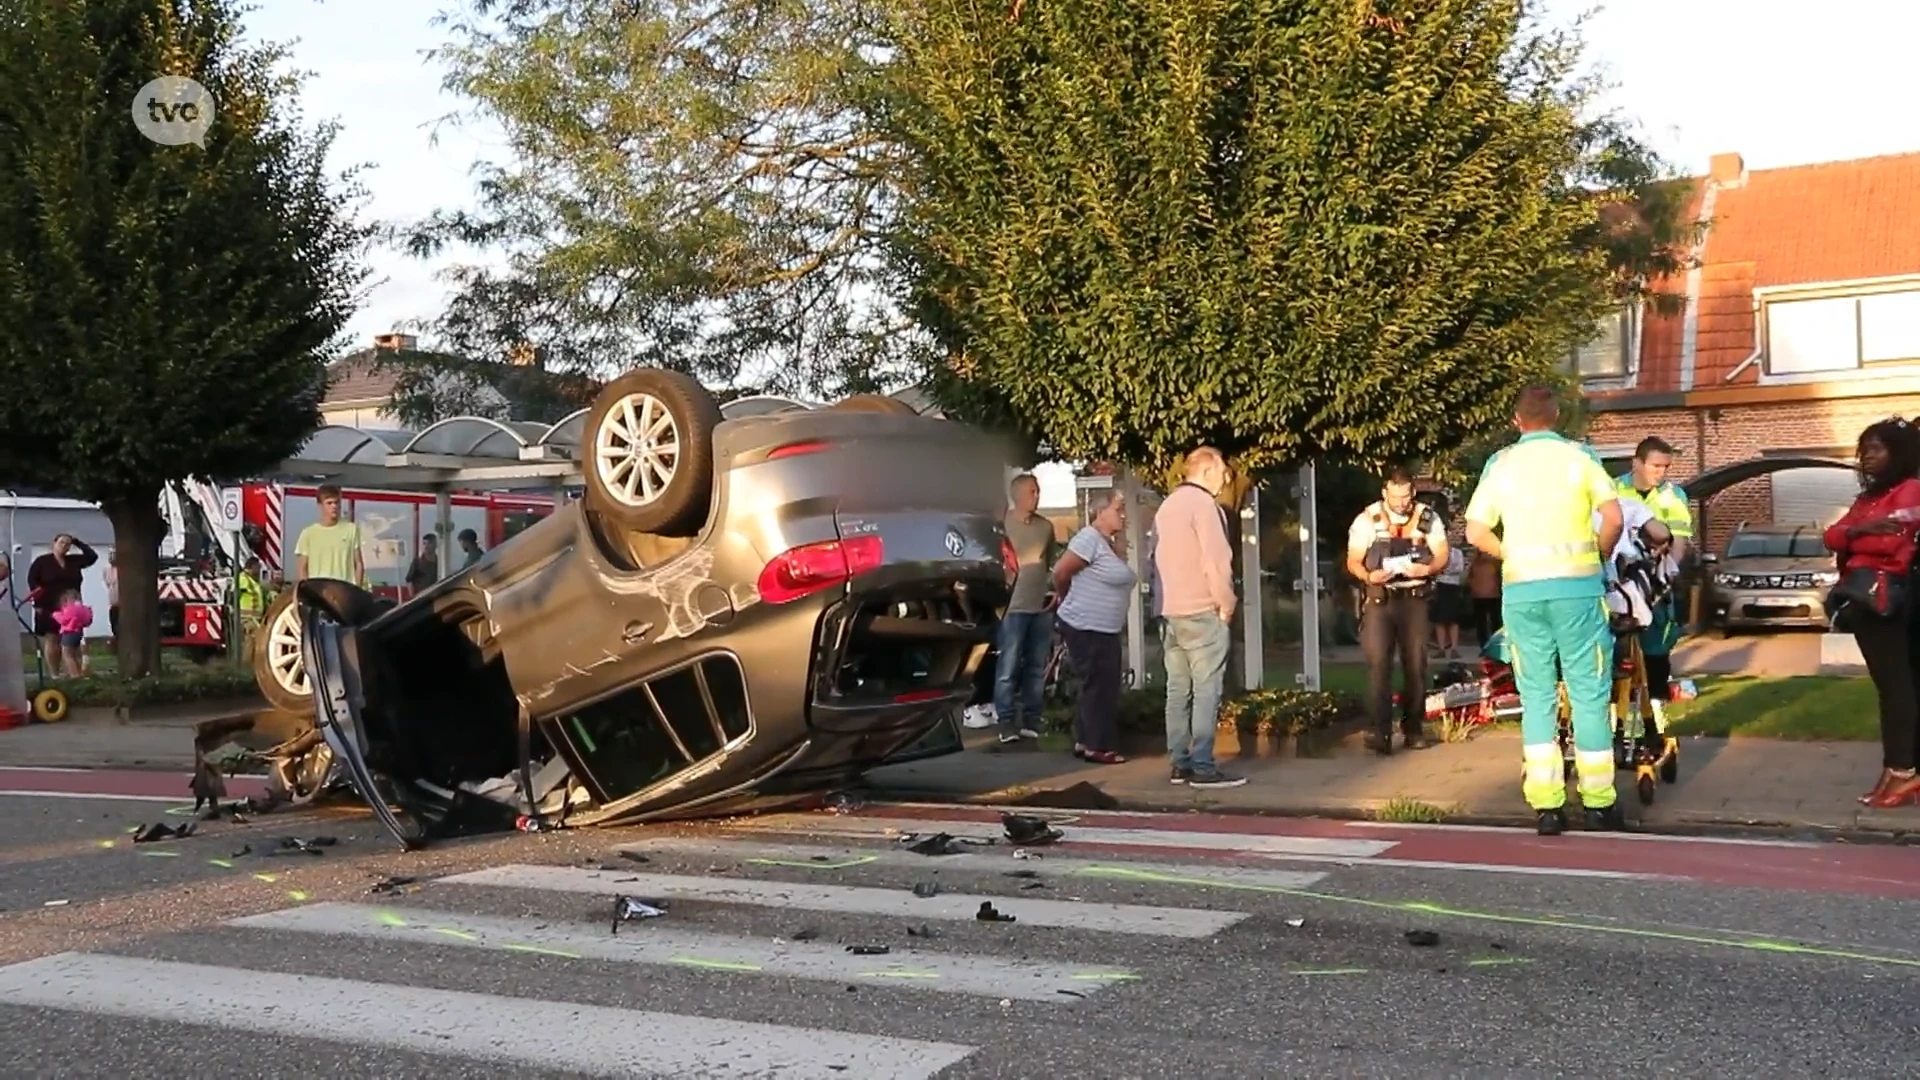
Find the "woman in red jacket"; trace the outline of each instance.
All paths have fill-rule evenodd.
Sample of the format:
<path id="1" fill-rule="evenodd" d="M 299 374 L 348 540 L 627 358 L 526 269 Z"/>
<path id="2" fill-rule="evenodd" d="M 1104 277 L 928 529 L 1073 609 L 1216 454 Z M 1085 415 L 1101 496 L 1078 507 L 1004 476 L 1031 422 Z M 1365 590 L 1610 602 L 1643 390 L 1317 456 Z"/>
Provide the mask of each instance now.
<path id="1" fill-rule="evenodd" d="M 1880 782 L 1858 801 L 1876 808 L 1890 808 L 1920 802 L 1920 776 L 1916 776 L 1916 744 L 1920 742 L 1920 694 L 1910 642 L 1913 634 L 1910 585 L 1920 521 L 1895 512 L 1920 510 L 1920 429 L 1897 417 L 1871 425 L 1860 436 L 1857 452 L 1862 491 L 1845 515 L 1825 532 L 1825 543 L 1839 558 L 1842 591 L 1848 594 L 1848 619 L 1878 696 L 1884 759 Z M 1879 594 L 1897 598 L 1885 614 L 1877 614 L 1870 599 Z"/>

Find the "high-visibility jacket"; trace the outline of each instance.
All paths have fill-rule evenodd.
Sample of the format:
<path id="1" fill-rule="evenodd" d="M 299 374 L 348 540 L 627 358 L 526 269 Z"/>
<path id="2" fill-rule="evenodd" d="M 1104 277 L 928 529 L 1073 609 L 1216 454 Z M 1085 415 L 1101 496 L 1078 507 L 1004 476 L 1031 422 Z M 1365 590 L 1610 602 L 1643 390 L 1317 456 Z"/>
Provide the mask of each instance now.
<path id="1" fill-rule="evenodd" d="M 1666 524 L 1676 538 L 1688 539 L 1694 535 L 1693 522 L 1689 499 L 1683 488 L 1669 481 L 1663 482 L 1643 496 L 1635 485 L 1630 471 L 1615 478 L 1615 490 L 1620 499 L 1632 499 L 1644 503 L 1660 521 Z"/>
<path id="2" fill-rule="evenodd" d="M 1617 499 L 1613 481 L 1606 473 L 1596 453 L 1553 432 L 1530 432 L 1488 460 L 1464 517 L 1490 529 L 1501 527 L 1503 595 L 1510 602 L 1604 595 L 1604 581 L 1592 516 L 1599 506 Z"/>
<path id="3" fill-rule="evenodd" d="M 266 605 L 264 592 L 261 583 L 251 574 L 243 572 L 238 576 L 237 583 L 238 605 L 242 615 L 258 615 L 263 613 Z"/>

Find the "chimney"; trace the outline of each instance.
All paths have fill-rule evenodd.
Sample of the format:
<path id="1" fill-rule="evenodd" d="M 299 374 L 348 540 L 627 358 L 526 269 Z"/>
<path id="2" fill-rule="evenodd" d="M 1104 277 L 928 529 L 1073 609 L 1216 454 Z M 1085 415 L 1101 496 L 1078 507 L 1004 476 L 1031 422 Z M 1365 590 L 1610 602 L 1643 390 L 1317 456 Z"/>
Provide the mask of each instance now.
<path id="1" fill-rule="evenodd" d="M 1714 185 L 1723 187 L 1737 186 L 1745 180 L 1746 168 L 1742 156 L 1737 153 L 1722 153 L 1711 156 L 1709 179 Z"/>
<path id="2" fill-rule="evenodd" d="M 413 335 L 394 332 L 385 334 L 376 335 L 374 339 L 374 348 L 379 351 L 403 352 L 415 350 L 417 338 Z"/>

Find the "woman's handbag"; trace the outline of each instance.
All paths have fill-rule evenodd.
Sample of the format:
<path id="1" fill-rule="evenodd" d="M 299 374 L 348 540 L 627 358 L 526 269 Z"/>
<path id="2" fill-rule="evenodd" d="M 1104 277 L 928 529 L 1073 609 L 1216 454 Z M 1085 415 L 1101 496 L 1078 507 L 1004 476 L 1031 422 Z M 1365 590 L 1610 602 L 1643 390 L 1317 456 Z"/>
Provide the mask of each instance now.
<path id="1" fill-rule="evenodd" d="M 1879 619 L 1888 619 L 1903 616 L 1907 610 L 1909 579 L 1907 575 L 1890 573 L 1883 570 L 1864 567 L 1845 572 L 1830 591 L 1827 606 L 1836 629 L 1840 628 L 1843 615 L 1848 621 L 1857 616 L 1868 616 Z"/>

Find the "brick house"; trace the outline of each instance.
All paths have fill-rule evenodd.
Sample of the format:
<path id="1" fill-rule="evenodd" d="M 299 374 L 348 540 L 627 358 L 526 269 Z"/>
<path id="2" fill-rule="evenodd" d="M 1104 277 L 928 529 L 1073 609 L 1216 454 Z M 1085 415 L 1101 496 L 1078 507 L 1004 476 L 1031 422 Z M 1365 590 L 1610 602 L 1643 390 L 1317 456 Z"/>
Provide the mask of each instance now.
<path id="1" fill-rule="evenodd" d="M 1667 316 L 1636 305 L 1623 307 L 1568 364 L 1586 385 L 1592 413 L 1587 438 L 1616 472 L 1624 470 L 1639 438 L 1656 433 L 1678 448 L 1674 477 L 1682 482 L 1743 461 L 1797 457 L 1849 460 L 1860 429 L 1890 415 L 1920 416 L 1920 153 L 1749 171 L 1738 154 L 1715 155 L 1707 176 L 1691 178 L 1693 217 L 1709 222 L 1688 275 L 1663 287 L 1686 296 L 1685 311 Z M 1798 467 L 1743 480 L 1696 506 L 1710 550 L 1719 550 L 1740 521 L 1826 522 L 1839 514 L 1857 490 L 1850 470 Z"/>
<path id="2" fill-rule="evenodd" d="M 380 363 L 383 353 L 417 353 L 417 339 L 411 334 L 391 333 L 376 335 L 372 347 L 354 352 L 327 366 L 327 389 L 319 408 L 323 423 L 372 430 L 402 430 L 408 428 L 394 415 L 393 398 L 400 373 Z M 483 380 L 473 380 L 465 396 L 475 413 L 502 419 L 525 419 L 539 412 L 567 412 L 590 401 L 599 386 L 591 380 L 575 375 L 544 371 L 537 350 L 522 347 L 500 362 L 508 377 L 493 380 L 507 393 Z"/>

